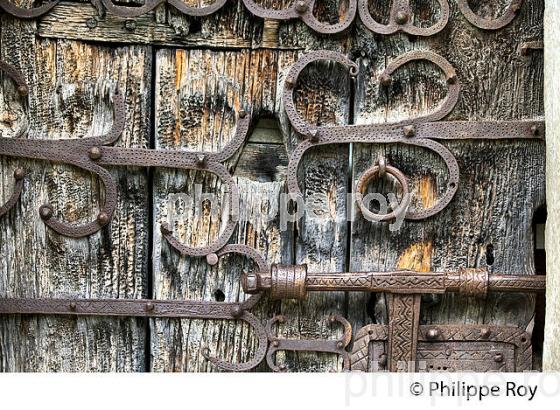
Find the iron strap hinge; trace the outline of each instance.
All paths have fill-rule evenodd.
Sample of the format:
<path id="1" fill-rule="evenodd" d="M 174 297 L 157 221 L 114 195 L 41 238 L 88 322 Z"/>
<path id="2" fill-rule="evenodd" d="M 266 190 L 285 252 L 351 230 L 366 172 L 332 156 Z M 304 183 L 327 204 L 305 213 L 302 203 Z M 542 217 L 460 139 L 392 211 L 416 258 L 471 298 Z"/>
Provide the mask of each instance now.
<path id="1" fill-rule="evenodd" d="M 415 20 L 409 0 L 393 0 L 392 5 L 389 10 L 388 23 L 381 23 L 375 20 L 370 11 L 370 0 L 349 0 L 343 16 L 334 24 L 327 23 L 314 16 L 316 0 L 296 0 L 284 9 L 272 9 L 264 7 L 253 0 L 242 0 L 245 7 L 252 15 L 268 20 L 286 21 L 296 19 L 300 20 L 317 33 L 326 34 L 340 33 L 349 28 L 358 13 L 363 24 L 374 33 L 388 35 L 400 32 L 415 36 L 432 36 L 442 31 L 448 24 L 450 13 L 449 0 L 437 0 L 440 7 L 439 20 L 429 27 L 424 27 L 414 24 Z M 229 0 L 215 0 L 212 4 L 201 7 L 188 6 L 183 0 L 147 0 L 141 5 L 117 5 L 111 0 L 91 0 L 92 5 L 99 10 L 104 10 L 115 16 L 127 19 L 135 18 L 150 12 L 160 5 L 167 4 L 186 15 L 196 17 L 202 17 L 211 15 L 219 11 L 227 4 Z M 457 4 L 464 17 L 473 25 L 484 30 L 497 30 L 509 25 L 520 12 L 524 0 L 513 0 L 500 17 L 493 19 L 484 18 L 473 12 L 467 0 L 457 0 Z M 39 7 L 28 9 L 17 6 L 10 0 L 0 0 L 0 9 L 13 16 L 23 19 L 37 18 L 51 11 L 60 1 L 54 0 Z"/>

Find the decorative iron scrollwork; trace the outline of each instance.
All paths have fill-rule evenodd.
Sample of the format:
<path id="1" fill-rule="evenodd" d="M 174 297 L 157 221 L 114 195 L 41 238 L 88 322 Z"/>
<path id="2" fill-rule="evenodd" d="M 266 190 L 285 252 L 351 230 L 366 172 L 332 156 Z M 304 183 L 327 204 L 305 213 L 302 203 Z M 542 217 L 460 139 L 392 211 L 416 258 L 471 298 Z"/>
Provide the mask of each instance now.
<path id="1" fill-rule="evenodd" d="M 340 22 L 332 24 L 323 22 L 314 15 L 314 11 L 317 0 L 296 0 L 287 7 L 282 9 L 272 9 L 264 7 L 253 0 L 242 0 L 245 7 L 252 15 L 269 20 L 285 21 L 299 19 L 310 28 L 319 34 L 333 34 L 342 32 L 348 29 L 354 21 L 357 13 L 365 26 L 374 33 L 385 35 L 391 35 L 400 32 L 415 36 L 431 36 L 440 32 L 447 26 L 450 15 L 450 9 L 448 0 L 437 0 L 440 10 L 439 20 L 429 27 L 422 27 L 414 24 L 414 18 L 410 5 L 410 0 L 393 0 L 389 12 L 388 24 L 383 24 L 376 21 L 372 16 L 369 9 L 371 0 L 348 0 L 348 6 Z M 183 0 L 147 0 L 141 5 L 120 5 L 111 0 L 90 0 L 93 5 L 115 16 L 128 19 L 138 17 L 152 11 L 160 5 L 168 4 L 185 15 L 196 17 L 202 17 L 211 15 L 217 12 L 225 6 L 228 0 L 216 0 L 211 4 L 201 7 L 188 6 Z M 495 19 L 483 18 L 472 11 L 467 0 L 457 0 L 459 9 L 468 21 L 475 26 L 484 30 L 496 30 L 504 27 L 511 23 L 518 14 L 523 4 L 523 0 L 513 0 L 503 15 Z M 49 12 L 58 4 L 60 0 L 55 0 L 37 8 L 27 9 L 16 6 L 9 0 L 0 0 L 0 9 L 13 16 L 24 19 L 37 18 Z"/>
<path id="2" fill-rule="evenodd" d="M 132 18 L 140 16 L 153 10 L 160 5 L 167 3 L 184 14 L 195 17 L 199 17 L 211 15 L 221 9 L 226 4 L 227 0 L 216 0 L 211 4 L 207 6 L 199 7 L 188 6 L 183 0 L 146 0 L 144 4 L 139 6 L 131 6 L 117 5 L 111 0 L 92 0 L 93 3 L 101 2 L 104 8 L 110 13 L 116 16 L 124 18 Z"/>
<path id="3" fill-rule="evenodd" d="M 225 183 L 230 199 L 228 219 L 221 235 L 210 245 L 197 248 L 184 245 L 175 238 L 169 225 L 161 224 L 162 235 L 171 246 L 183 255 L 205 258 L 210 265 L 216 265 L 221 257 L 231 253 L 243 255 L 255 263 L 254 271 L 241 275 L 241 285 L 249 297 L 243 302 L 236 303 L 184 301 L 79 299 L 0 299 L 0 314 L 38 314 L 161 317 L 200 319 L 242 320 L 254 328 L 259 345 L 253 358 L 243 363 L 230 363 L 213 356 L 207 348 L 202 355 L 220 369 L 235 371 L 251 370 L 265 359 L 273 370 L 284 370 L 274 362 L 275 353 L 280 350 L 332 352 L 344 356 L 344 368 L 360 370 L 367 367 L 364 346 L 372 341 L 388 341 L 379 356 L 380 363 L 390 371 L 417 370 L 420 358 L 439 368 L 441 348 L 431 360 L 428 343 L 471 343 L 485 337 L 491 342 L 513 344 L 517 350 L 513 353 L 491 345 L 495 364 L 509 363 L 518 356 L 515 369 L 530 369 L 530 340 L 522 330 L 492 326 L 419 326 L 420 295 L 457 292 L 467 297 L 485 297 L 488 292 L 539 292 L 545 289 L 545 277 L 492 274 L 482 269 L 462 269 L 456 272 L 422 273 L 407 271 L 385 272 L 309 273 L 305 265 L 269 265 L 255 248 L 244 245 L 228 244 L 237 223 L 233 216 L 238 214 L 239 191 L 224 163 L 238 152 L 245 142 L 251 121 L 249 114 L 241 109 L 237 113 L 237 127 L 233 139 L 222 151 L 215 153 L 114 147 L 114 143 L 120 138 L 125 126 L 124 98 L 118 91 L 113 94 L 114 118 L 111 130 L 104 135 L 79 139 L 33 140 L 22 138 L 0 138 L 0 156 L 49 161 L 74 166 L 98 175 L 105 188 L 105 201 L 95 221 L 75 226 L 54 218 L 54 210 L 49 204 L 40 207 L 40 214 L 45 223 L 56 232 L 69 237 L 87 237 L 110 223 L 116 205 L 117 185 L 105 167 L 114 166 L 156 167 L 201 170 L 213 173 Z M 358 65 L 339 53 L 320 51 L 305 55 L 289 70 L 283 92 L 285 111 L 294 130 L 305 137 L 294 150 L 288 166 L 288 188 L 293 193 L 300 193 L 297 178 L 298 165 L 307 149 L 317 145 L 358 142 L 375 143 L 400 143 L 425 147 L 439 154 L 448 166 L 447 191 L 434 207 L 422 211 L 396 207 L 396 212 L 406 212 L 407 219 L 422 219 L 437 214 L 449 204 L 459 185 L 459 168 L 456 159 L 447 148 L 433 140 L 520 138 L 544 138 L 544 124 L 540 121 L 484 122 L 441 122 L 453 109 L 459 98 L 460 86 L 456 72 L 447 60 L 433 52 L 419 51 L 407 53 L 391 62 L 379 76 L 380 84 L 390 87 L 394 72 L 408 62 L 424 60 L 436 65 L 444 73 L 448 88 L 447 96 L 434 111 L 421 117 L 390 124 L 318 127 L 306 122 L 296 111 L 293 95 L 300 74 L 307 65 L 318 60 L 333 60 L 348 67 L 351 75 L 358 75 Z M 351 291 L 384 292 L 388 294 L 389 318 L 387 326 L 375 325 L 367 329 L 367 336 L 358 331 L 352 359 L 345 350 L 351 340 L 351 327 L 347 320 L 339 316 L 332 317 L 345 327 L 344 336 L 338 340 L 285 340 L 273 336 L 271 328 L 281 317 L 272 318 L 266 328 L 251 312 L 266 291 L 273 299 L 304 298 L 310 291 Z M 379 174 L 394 173 L 407 188 L 407 177 L 380 157 L 378 162 L 358 180 L 357 191 L 363 192 L 368 179 Z M 16 184 L 11 198 L 0 209 L 0 216 L 10 211 L 22 192 L 25 172 L 19 169 L 15 173 Z M 12 66 L 0 61 L 0 68 L 14 81 L 21 96 L 27 95 L 29 90 L 22 75 Z M 486 355 L 473 356 L 474 360 L 486 360 Z M 461 345 L 453 345 L 455 350 L 460 351 Z"/>
<path id="4" fill-rule="evenodd" d="M 303 55 L 292 67 L 286 77 L 283 94 L 283 101 L 286 114 L 293 129 L 305 139 L 299 143 L 291 155 L 288 166 L 287 181 L 290 193 L 296 196 L 302 196 L 298 180 L 298 169 L 306 152 L 314 146 L 348 143 L 376 143 L 381 144 L 398 143 L 426 148 L 438 154 L 444 161 L 448 169 L 448 176 L 445 192 L 431 208 L 417 210 L 408 208 L 408 204 L 395 205 L 396 210 L 387 215 L 370 213 L 361 201 L 361 195 L 367 182 L 378 169 L 374 167 L 368 170 L 359 178 L 355 191 L 358 205 L 365 215 L 376 221 L 386 221 L 396 217 L 398 212 L 406 212 L 405 218 L 409 220 L 421 220 L 437 214 L 447 207 L 457 192 L 459 184 L 459 168 L 456 158 L 445 146 L 433 140 L 466 139 L 535 138 L 541 138 L 544 126 L 542 122 L 521 121 L 515 122 L 462 122 L 458 121 L 446 122 L 441 121 L 453 110 L 458 101 L 460 93 L 460 82 L 454 69 L 449 62 L 439 55 L 430 51 L 414 51 L 406 53 L 392 61 L 378 77 L 381 85 L 388 88 L 391 84 L 393 75 L 401 66 L 414 61 L 427 61 L 437 66 L 445 76 L 448 87 L 447 96 L 433 112 L 418 117 L 393 123 L 366 125 L 326 126 L 314 126 L 301 117 L 296 108 L 294 100 L 294 93 L 300 73 L 311 63 L 322 60 L 334 61 L 348 68 L 350 76 L 356 77 L 358 70 L 357 64 L 338 52 L 326 51 L 315 51 Z M 393 165 L 389 173 L 394 174 L 406 192 L 408 185 L 402 173 Z"/>
<path id="5" fill-rule="evenodd" d="M 476 14 L 471 8 L 469 4 L 469 0 L 457 0 L 457 4 L 464 17 L 473 25 L 484 30 L 498 30 L 510 24 L 519 13 L 523 4 L 523 0 L 512 0 L 505 12 L 497 19 L 490 19 L 484 18 Z"/>
<path id="6" fill-rule="evenodd" d="M 370 0 L 359 0 L 359 13 L 361 20 L 366 27 L 373 32 L 379 34 L 388 35 L 400 32 L 416 36 L 431 36 L 436 34 L 445 28 L 448 22 L 450 14 L 450 9 L 448 0 L 437 0 L 440 7 L 440 19 L 430 27 L 421 27 L 414 25 L 414 20 L 410 5 L 410 0 L 393 0 L 389 13 L 388 23 L 384 24 L 377 22 L 372 16 L 369 9 L 370 4 Z"/>
<path id="7" fill-rule="evenodd" d="M 265 19 L 278 20 L 286 20 L 299 19 L 316 32 L 323 34 L 332 34 L 341 32 L 347 29 L 351 25 L 355 18 L 357 9 L 357 0 L 348 0 L 348 8 L 342 21 L 334 24 L 325 23 L 317 19 L 313 13 L 316 0 L 295 0 L 287 9 L 275 10 L 266 8 L 258 4 L 252 0 L 243 0 L 245 7 L 254 15 Z"/>
<path id="8" fill-rule="evenodd" d="M 28 9 L 17 6 L 9 0 L 0 0 L 0 9 L 13 16 L 23 19 L 31 19 L 39 17 L 47 13 L 58 4 L 60 0 L 53 0 L 39 7 Z"/>

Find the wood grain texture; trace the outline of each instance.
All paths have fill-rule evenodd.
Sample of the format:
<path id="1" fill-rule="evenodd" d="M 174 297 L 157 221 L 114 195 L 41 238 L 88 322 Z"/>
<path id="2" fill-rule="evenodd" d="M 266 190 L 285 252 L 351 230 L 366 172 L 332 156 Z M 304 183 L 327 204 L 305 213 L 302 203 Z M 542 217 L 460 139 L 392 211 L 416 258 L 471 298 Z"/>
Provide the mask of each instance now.
<path id="1" fill-rule="evenodd" d="M 76 223 L 95 218 L 103 192 L 96 178 L 68 166 L 2 158 L 0 162 L 0 201 L 4 201 L 11 193 L 11 176 L 16 165 L 24 167 L 28 173 L 22 198 L 15 208 L 0 222 L 0 291 L 2 297 L 77 297 L 138 298 L 147 296 L 148 223 L 147 204 L 147 178 L 143 171 L 122 169 L 111 171 L 118 182 L 119 195 L 117 210 L 109 227 L 88 238 L 76 240 L 63 237 L 45 227 L 38 215 L 38 207 L 47 201 L 53 204 L 57 216 Z M 119 146 L 146 146 L 148 141 L 149 122 L 150 84 L 151 54 L 143 47 L 113 48 L 90 46 L 78 42 L 39 40 L 35 38 L 35 23 L 24 23 L 3 15 L 0 36 L 1 58 L 14 65 L 23 72 L 31 90 L 28 101 L 21 103 L 14 93 L 14 88 L 9 79 L 3 78 L 0 94 L 0 137 L 14 137 L 14 129 L 26 129 L 21 138 L 42 139 L 77 138 L 99 134 L 109 129 L 112 123 L 111 95 L 116 88 L 126 95 L 127 124 Z M 0 371 L 141 371 L 145 369 L 144 347 L 147 322 L 135 319 L 75 318 L 1 316 L 0 321 Z"/>
<path id="2" fill-rule="evenodd" d="M 522 58 L 516 51 L 521 42 L 542 38 L 543 0 L 526 1 L 520 16 L 507 29 L 487 33 L 468 24 L 453 2 L 449 27 L 430 39 L 373 35 L 359 21 L 343 36 L 318 36 L 300 22 L 272 24 L 251 16 L 237 0 L 212 17 L 190 18 L 165 5 L 135 20 L 135 29 L 126 28 L 124 19 L 97 12 L 88 2 L 63 2 L 36 23 L 21 23 L 5 15 L 0 16 L 0 56 L 23 70 L 32 90 L 28 105 L 16 101 L 12 83 L 2 78 L 0 97 L 0 136 L 13 138 L 15 129 L 28 129 L 27 138 L 75 138 L 101 132 L 111 124 L 110 93 L 118 86 L 127 96 L 127 128 L 120 145 L 217 152 L 230 140 L 241 107 L 254 116 L 254 131 L 242 151 L 227 164 L 240 188 L 242 219 L 230 242 L 254 245 L 270 263 L 306 263 L 310 271 L 391 270 L 398 265 L 446 271 L 466 266 L 488 266 L 495 272 L 533 274 L 531 217 L 544 202 L 544 143 L 524 141 L 451 141 L 444 143 L 457 157 L 461 170 L 461 186 L 450 208 L 427 221 L 406 223 L 395 233 L 386 225 L 366 223 L 347 198 L 360 174 L 382 154 L 409 177 L 419 205 L 430 206 L 445 186 L 446 170 L 437 156 L 421 148 L 359 144 L 325 147 L 309 151 L 301 168 L 300 184 L 311 208 L 297 224 L 288 223 L 285 230 L 277 213 L 283 200 L 287 159 L 301 137 L 293 135 L 279 99 L 286 71 L 304 51 L 323 49 L 338 50 L 359 61 L 361 71 L 354 89 L 345 69 L 328 62 L 313 64 L 303 74 L 295 95 L 299 112 L 313 124 L 335 124 L 391 122 L 430 111 L 445 94 L 445 82 L 430 64 L 412 64 L 398 71 L 389 94 L 378 88 L 377 77 L 390 60 L 411 49 L 427 49 L 440 53 L 454 65 L 463 85 L 462 98 L 449 120 L 512 119 L 534 118 L 543 116 L 542 55 L 538 52 Z M 56 296 L 179 299 L 236 301 L 245 299 L 238 280 L 242 271 L 252 269 L 252 264 L 239 257 L 225 257 L 213 268 L 203 259 L 182 257 L 161 238 L 160 222 L 170 221 L 180 241 L 203 247 L 219 234 L 224 202 L 221 181 L 203 172 L 125 169 L 111 170 L 119 182 L 119 205 L 110 228 L 84 240 L 70 240 L 45 229 L 36 211 L 47 199 L 71 222 L 94 217 L 102 192 L 96 179 L 66 166 L 55 166 L 1 158 L 0 163 L 0 202 L 11 195 L 13 168 L 23 164 L 30 174 L 22 200 L 0 223 L 0 296 Z M 201 354 L 203 346 L 230 362 L 247 361 L 257 348 L 251 329 L 236 321 L 29 318 L 1 317 L 0 322 L 0 371 L 107 370 L 216 372 Z M 290 320 L 278 329 L 280 337 L 307 339 L 337 338 L 341 333 L 326 320 L 333 312 L 347 317 L 356 329 L 372 322 L 386 322 L 386 305 L 382 295 L 316 292 L 303 302 L 261 302 L 254 312 L 262 321 L 282 312 Z M 491 296 L 485 303 L 456 296 L 437 297 L 423 297 L 422 323 L 473 323 L 516 324 L 531 331 L 534 298 L 523 295 Z M 329 371 L 343 368 L 338 355 L 307 353 L 277 355 L 293 371 Z M 346 1 L 318 1 L 317 16 L 333 23 Z M 480 14 L 498 15 L 510 0 L 472 2 Z M 426 24 L 437 2 L 418 2 L 415 11 Z M 278 8 L 292 0 L 263 0 L 263 4 Z M 386 181 L 377 187 L 388 192 L 396 187 Z M 204 202 L 205 194 L 217 194 L 215 203 Z M 390 3 L 375 2 L 380 10 Z"/>
<path id="3" fill-rule="evenodd" d="M 348 146 L 333 146 L 311 150 L 306 156 L 300 168 L 300 180 L 305 203 L 305 212 L 297 223 L 296 253 L 294 263 L 307 264 L 309 272 L 343 272 L 346 268 L 347 232 L 348 234 L 346 195 L 348 191 L 347 179 L 349 154 Z M 344 70 L 331 62 L 318 62 L 307 68 L 300 77 L 300 85 L 294 90 L 296 106 L 302 116 L 310 123 L 320 125 L 349 124 L 351 85 L 349 76 Z M 304 302 L 283 301 L 282 306 L 282 314 L 291 319 L 278 329 L 282 337 L 289 338 L 312 339 L 339 338 L 343 332 L 341 328 L 332 328 L 327 319 L 332 314 L 346 315 L 346 296 L 344 292 L 324 293 L 310 293 Z M 342 359 L 339 355 L 311 353 L 288 354 L 285 360 L 288 368 L 303 371 L 336 371 L 342 369 Z M 290 141 L 294 143 L 301 140 L 301 136 L 292 135 Z"/>
<path id="4" fill-rule="evenodd" d="M 270 52 L 184 50 L 160 50 L 157 54 L 156 103 L 156 147 L 211 151 L 218 151 L 229 141 L 236 126 L 236 114 L 242 108 L 255 115 L 277 113 L 277 54 Z M 158 227 L 162 220 L 171 221 L 180 240 L 191 245 L 204 246 L 211 242 L 218 233 L 224 204 L 220 182 L 202 172 L 179 172 L 159 170 L 154 175 L 154 231 L 155 235 L 154 262 L 154 295 L 159 298 L 174 298 L 198 300 L 237 301 L 245 299 L 238 280 L 242 270 L 252 270 L 251 264 L 239 257 L 224 257 L 216 268 L 209 267 L 204 258 L 181 257 L 162 240 Z M 202 347 L 206 346 L 226 360 L 234 362 L 246 361 L 256 351 L 256 342 L 246 324 L 224 321 L 176 320 L 157 320 L 152 323 L 152 367 L 154 371 L 216 371 L 201 355 Z M 246 169 L 255 166 L 245 162 L 241 176 L 237 176 L 236 161 L 244 151 L 228 164 L 239 185 L 241 215 L 239 225 L 230 243 L 244 243 L 257 248 L 270 263 L 291 258 L 292 230 L 280 231 L 277 210 L 285 188 L 283 177 L 262 181 L 248 176 Z M 262 320 L 271 317 L 275 311 L 270 303 L 262 300 L 254 311 Z M 206 211 L 200 213 L 202 194 L 217 194 L 216 200 L 209 203 Z M 180 208 L 169 198 L 184 198 Z M 185 194 L 193 198 L 190 203 Z M 255 157 L 245 157 L 249 162 Z"/>
<path id="5" fill-rule="evenodd" d="M 49 13 L 40 19 L 38 26 L 38 35 L 47 38 L 72 39 L 102 42 L 136 44 L 146 44 L 181 47 L 200 47 L 233 49 L 250 48 L 299 49 L 329 41 L 329 37 L 315 35 L 306 25 L 296 21 L 287 21 L 276 24 L 265 23 L 264 19 L 254 16 L 246 9 L 241 1 L 232 0 L 217 12 L 209 16 L 195 18 L 184 15 L 171 6 L 161 5 L 151 12 L 133 19 L 134 27 L 126 24 L 127 19 L 96 10 L 90 3 L 63 1 Z M 332 22 L 338 12 L 337 0 L 324 1 L 316 13 L 321 18 Z M 279 9 L 284 4 L 289 4 L 292 0 L 273 0 L 262 3 L 272 8 Z M 201 2 L 194 0 L 186 0 L 186 4 L 195 5 Z M 340 41 L 343 35 L 334 36 L 335 41 Z M 347 6 L 345 2 L 341 2 L 343 13 Z"/>
<path id="6" fill-rule="evenodd" d="M 388 225 L 366 222 L 359 213 L 352 226 L 351 269 L 357 271 L 365 269 L 390 270 L 411 246 L 430 247 L 431 268 L 436 271 L 453 270 L 462 267 L 488 267 L 491 271 L 520 274 L 534 274 L 532 219 L 535 210 L 544 205 L 544 143 L 529 141 L 452 141 L 444 144 L 457 156 L 461 172 L 459 191 L 449 207 L 431 219 L 420 222 L 405 222 L 397 232 L 390 232 Z M 377 85 L 378 76 L 390 60 L 409 50 L 432 50 L 446 57 L 456 69 L 462 86 L 461 100 L 448 120 L 497 120 L 539 118 L 543 116 L 542 54 L 536 53 L 522 58 L 516 50 L 523 41 L 542 38 L 543 1 L 526 2 L 519 17 L 508 28 L 495 32 L 486 32 L 469 25 L 454 6 L 449 24 L 443 32 L 429 40 L 413 39 L 400 35 L 375 39 L 363 26 L 358 28 L 356 47 L 361 53 L 355 120 L 358 124 L 388 122 L 414 117 L 433 109 L 445 94 L 445 82 L 440 72 L 426 63 L 414 63 L 400 69 L 388 93 Z M 531 295 L 491 295 L 485 302 L 449 294 L 444 297 L 424 296 L 422 319 L 423 323 L 487 323 L 516 325 L 531 331 L 534 312 L 534 299 Z M 441 159 L 423 149 L 396 145 L 377 146 L 358 144 L 354 146 L 353 167 L 353 181 L 383 153 L 389 164 L 397 167 L 409 177 L 412 191 L 417 199 L 415 206 L 430 206 L 445 187 L 446 171 Z M 354 321 L 369 320 L 382 323 L 386 322 L 385 301 L 379 295 L 373 309 L 365 310 L 370 295 L 356 295 L 351 297 L 350 310 L 363 313 Z M 392 182 L 377 184 L 378 189 L 391 191 L 395 189 Z"/>

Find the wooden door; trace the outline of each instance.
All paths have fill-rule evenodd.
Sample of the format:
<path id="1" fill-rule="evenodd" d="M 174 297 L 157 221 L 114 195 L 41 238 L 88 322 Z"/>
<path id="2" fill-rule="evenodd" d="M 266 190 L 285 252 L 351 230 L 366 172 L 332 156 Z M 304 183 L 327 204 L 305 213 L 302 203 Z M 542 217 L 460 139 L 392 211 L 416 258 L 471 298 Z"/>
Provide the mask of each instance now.
<path id="1" fill-rule="evenodd" d="M 337 35 L 319 35 L 300 21 L 276 22 L 254 17 L 240 1 L 233 0 L 208 17 L 189 17 L 166 3 L 141 16 L 127 19 L 108 13 L 99 2 L 62 1 L 40 18 L 25 20 L 4 13 L 0 15 L 0 59 L 22 71 L 30 92 L 23 100 L 8 77 L 2 76 L 0 95 L 0 137 L 38 139 L 80 138 L 100 134 L 112 125 L 112 96 L 118 89 L 126 103 L 126 127 L 117 145 L 121 147 L 218 152 L 231 140 L 241 109 L 253 117 L 250 135 L 242 149 L 226 163 L 240 191 L 241 217 L 230 242 L 255 247 L 269 263 L 306 264 L 310 272 L 352 272 L 403 269 L 439 272 L 484 266 L 495 272 L 535 275 L 533 217 L 545 205 L 543 140 L 457 140 L 442 142 L 456 157 L 461 170 L 460 187 L 452 203 L 438 215 L 419 222 L 406 221 L 394 232 L 388 224 L 367 222 L 347 197 L 360 175 L 382 155 L 410 178 L 410 185 L 421 206 L 429 207 L 442 194 L 448 171 L 440 159 L 428 150 L 399 144 L 336 144 L 314 149 L 306 155 L 299 181 L 306 198 L 313 198 L 313 209 L 296 222 L 282 220 L 277 211 L 285 205 L 287 164 L 300 138 L 288 123 L 281 97 L 287 71 L 306 52 L 324 49 L 344 53 L 359 65 L 359 75 L 353 81 L 344 67 L 331 61 L 312 64 L 302 75 L 296 91 L 296 105 L 303 118 L 318 125 L 374 124 L 412 119 L 433 110 L 445 95 L 445 78 L 428 63 L 414 63 L 401 69 L 389 90 L 379 86 L 379 75 L 392 60 L 411 50 L 431 50 L 451 62 L 463 87 L 459 103 L 445 120 L 460 121 L 543 119 L 543 63 L 541 51 L 519 52 L 522 43 L 542 40 L 544 0 L 525 1 L 514 22 L 499 30 L 483 30 L 468 22 L 455 0 L 450 0 L 450 20 L 442 31 L 430 37 L 374 34 L 357 17 L 349 30 Z M 240 256 L 226 256 L 214 267 L 203 258 L 181 256 L 162 236 L 160 224 L 172 221 L 175 235 L 184 245 L 205 246 L 219 236 L 225 200 L 219 199 L 216 210 L 206 207 L 204 193 L 224 198 L 224 184 L 207 172 L 131 166 L 109 168 L 118 185 L 117 209 L 108 227 L 86 238 L 71 239 L 46 228 L 36 209 L 50 202 L 58 216 L 73 224 L 95 219 L 105 193 L 96 177 L 70 166 L 0 156 L 0 204 L 12 195 L 14 169 L 25 168 L 27 175 L 20 202 L 0 220 L 0 297 L 53 298 L 180 299 L 232 302 L 246 299 L 239 278 L 252 264 Z M 259 347 L 253 330 L 242 321 L 158 318 L 69 317 L 36 315 L 3 315 L 0 319 L 0 370 L 5 371 L 100 371 L 209 372 L 218 370 L 203 355 L 205 348 L 228 363 L 248 362 Z M 262 321 L 282 313 L 288 320 L 279 327 L 279 336 L 292 339 L 334 339 L 343 332 L 329 323 L 330 314 L 346 316 L 356 331 L 370 324 L 387 324 L 387 299 L 382 293 L 315 292 L 302 302 L 262 300 L 252 312 Z M 456 295 L 423 295 L 420 324 L 484 324 L 515 326 L 531 333 L 535 323 L 535 297 L 527 294 L 496 294 L 483 301 Z M 279 353 L 275 359 L 295 371 L 341 371 L 342 356 L 328 353 Z M 347 14 L 349 1 L 325 0 L 314 11 L 321 21 L 336 22 Z M 411 2 L 421 25 L 428 25 L 441 15 L 437 0 Z M 493 19 L 505 11 L 510 1 L 470 1 L 479 15 Z M 387 17 L 390 2 L 371 2 L 371 13 L 380 20 Z M 289 0 L 259 2 L 275 8 L 287 7 Z M 208 5 L 210 1 L 185 0 L 190 6 Z M 10 0 L 27 8 L 34 2 Z M 270 371 L 264 362 L 255 370 Z"/>

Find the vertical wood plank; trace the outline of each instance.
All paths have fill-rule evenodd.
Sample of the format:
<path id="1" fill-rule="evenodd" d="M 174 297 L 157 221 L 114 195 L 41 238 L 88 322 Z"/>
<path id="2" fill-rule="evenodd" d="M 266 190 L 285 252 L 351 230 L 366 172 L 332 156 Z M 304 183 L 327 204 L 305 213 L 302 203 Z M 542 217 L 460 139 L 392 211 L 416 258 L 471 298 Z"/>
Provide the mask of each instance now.
<path id="1" fill-rule="evenodd" d="M 38 215 L 38 207 L 47 202 L 52 203 L 57 215 L 70 222 L 78 223 L 95 218 L 103 191 L 96 179 L 87 173 L 68 166 L 3 158 L 0 162 L 1 185 L 0 202 L 10 195 L 12 185 L 11 176 L 16 166 L 24 167 L 28 173 L 22 198 L 14 209 L 0 221 L 0 290 L 2 297 L 75 297 L 138 298 L 147 296 L 148 220 L 147 205 L 147 179 L 144 170 L 127 169 L 110 170 L 117 181 L 119 194 L 117 209 L 110 226 L 89 238 L 72 239 L 61 236 L 45 227 Z M 151 54 L 146 47 L 109 48 L 83 44 L 79 42 L 40 40 L 35 38 L 35 22 L 21 22 L 3 14 L 0 41 L 1 58 L 22 71 L 30 87 L 29 100 L 22 104 L 18 100 L 8 79 L 2 80 L 1 118 L 13 118 L 13 122 L 1 121 L 0 130 L 2 138 L 14 137 L 14 130 L 21 126 L 27 130 L 21 137 L 25 139 L 77 138 L 99 134 L 109 129 L 112 123 L 111 95 L 118 88 L 126 97 L 126 128 L 118 144 L 122 146 L 147 146 L 149 136 L 150 81 Z M 146 326 L 144 321 L 131 318 L 69 318 L 26 316 L 2 316 L 0 320 L 0 370 L 5 371 L 141 371 L 145 369 L 144 349 Z"/>
<path id="2" fill-rule="evenodd" d="M 156 103 L 156 148 L 218 152 L 230 139 L 235 131 L 237 114 L 241 108 L 257 116 L 278 113 L 277 79 L 278 71 L 277 53 L 269 51 L 241 51 L 175 50 L 165 49 L 157 52 Z M 201 212 L 202 194 L 214 194 L 222 198 L 221 184 L 215 178 L 198 171 L 157 170 L 154 179 L 154 295 L 159 298 L 217 301 L 241 301 L 245 299 L 239 280 L 242 270 L 251 270 L 252 266 L 241 257 L 224 257 L 216 267 L 209 266 L 204 258 L 182 257 L 165 243 L 160 234 L 159 226 L 163 220 L 171 223 L 179 239 L 186 244 L 204 246 L 213 241 L 219 231 L 223 201 L 217 198 L 212 204 L 217 212 Z M 153 320 L 152 325 L 152 367 L 154 371 L 217 371 L 202 357 L 202 347 L 209 347 L 213 353 L 230 362 L 244 362 L 251 358 L 257 347 L 252 331 L 247 325 L 231 321 L 173 320 Z M 267 212 L 279 208 L 281 194 L 285 192 L 284 177 L 279 175 L 266 181 L 253 180 L 246 170 L 255 166 L 250 164 L 237 164 L 238 156 L 228 164 L 233 175 L 241 167 L 240 176 L 236 178 L 240 193 L 241 220 L 230 242 L 252 245 L 271 263 L 292 258 L 292 231 L 279 231 L 279 220 L 277 214 Z M 275 313 L 274 304 L 262 300 L 253 312 L 264 321 Z M 176 197 L 183 198 L 178 208 Z"/>
<path id="3" fill-rule="evenodd" d="M 450 206 L 439 214 L 425 221 L 404 223 L 396 232 L 391 232 L 388 225 L 366 222 L 359 213 L 352 227 L 351 268 L 354 272 L 365 269 L 382 271 L 420 259 L 435 271 L 454 270 L 461 267 L 486 267 L 495 272 L 522 274 L 534 274 L 531 225 L 534 211 L 544 204 L 544 143 L 535 141 L 451 141 L 444 143 L 458 159 L 461 175 L 459 191 Z M 415 117 L 432 109 L 445 94 L 445 82 L 438 70 L 426 64 L 411 64 L 399 70 L 388 94 L 378 84 L 378 78 L 388 61 L 410 50 L 432 50 L 447 58 L 456 69 L 462 86 L 462 98 L 448 120 L 516 119 L 537 118 L 543 115 L 542 56 L 537 53 L 524 58 L 517 52 L 521 42 L 541 37 L 543 1 L 526 2 L 519 17 L 510 26 L 496 32 L 485 32 L 470 25 L 454 6 L 447 28 L 440 34 L 427 40 L 412 39 L 402 35 L 374 39 L 363 27 L 359 27 L 357 47 L 362 51 L 361 70 L 355 107 L 357 124 L 389 122 Z M 531 331 L 534 312 L 534 297 L 527 295 L 503 295 L 497 294 L 482 302 L 455 295 L 423 297 L 423 323 L 487 323 L 516 325 Z M 436 156 L 422 149 L 404 146 L 355 144 L 353 153 L 353 182 L 366 169 L 374 164 L 380 154 L 407 175 L 418 205 L 430 206 L 445 189 L 446 168 Z M 383 295 L 365 295 L 351 296 L 350 311 L 361 312 L 353 321 L 358 325 L 371 321 L 385 323 L 386 311 Z M 377 189 L 390 191 L 396 189 L 392 183 L 378 184 Z"/>
<path id="4" fill-rule="evenodd" d="M 335 145 L 311 150 L 305 157 L 300 167 L 299 179 L 305 203 L 305 212 L 297 222 L 296 254 L 294 264 L 306 264 L 310 272 L 343 272 L 346 268 L 347 232 L 346 204 L 348 165 L 348 147 Z M 322 61 L 311 65 L 301 74 L 298 87 L 294 90 L 296 107 L 302 116 L 310 123 L 320 125 L 334 125 L 349 124 L 351 83 L 347 70 L 335 63 Z M 327 319 L 333 314 L 346 315 L 346 294 L 342 292 L 320 292 L 311 294 L 302 302 L 282 301 L 282 313 L 288 320 L 280 329 L 281 335 L 286 338 L 303 339 L 335 339 L 342 334 L 342 329 L 338 327 L 333 328 Z M 287 353 L 284 359 L 288 368 L 300 371 L 315 372 L 335 371 L 342 369 L 342 357 L 333 354 L 319 353 Z M 292 135 L 291 140 L 294 144 L 301 141 L 302 136 Z"/>

